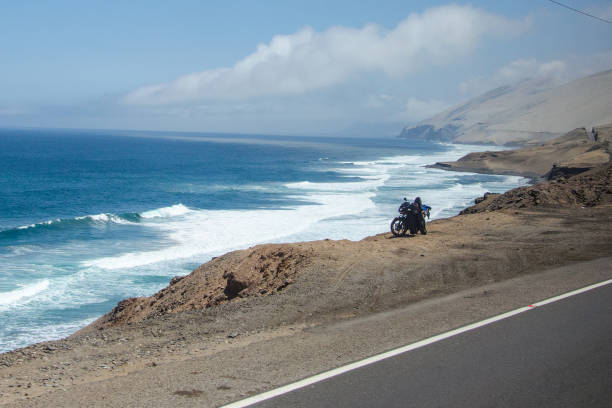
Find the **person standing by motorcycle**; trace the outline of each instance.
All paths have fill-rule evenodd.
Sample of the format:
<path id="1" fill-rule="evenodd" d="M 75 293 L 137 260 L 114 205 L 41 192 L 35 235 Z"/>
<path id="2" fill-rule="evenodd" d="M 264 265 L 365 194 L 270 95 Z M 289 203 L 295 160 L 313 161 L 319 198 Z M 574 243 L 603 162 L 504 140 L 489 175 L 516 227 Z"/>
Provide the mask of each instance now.
<path id="1" fill-rule="evenodd" d="M 430 217 L 430 211 L 431 207 L 423 205 L 420 197 L 416 197 L 413 203 L 415 210 L 416 224 L 415 229 L 419 231 L 424 235 L 427 234 L 426 224 L 425 220 L 425 216 Z"/>
<path id="2" fill-rule="evenodd" d="M 430 213 L 431 207 L 426 205 L 422 204 L 422 201 L 420 197 L 416 197 L 414 201 L 414 203 L 417 207 L 419 212 L 423 212 L 427 216 L 428 220 L 430 217 Z"/>
<path id="3" fill-rule="evenodd" d="M 394 236 L 404 236 L 409 229 L 411 235 L 413 235 L 420 231 L 423 235 L 427 234 L 425 216 L 430 217 L 430 213 L 431 207 L 423 204 L 420 197 L 416 197 L 414 201 L 410 203 L 405 196 L 404 201 L 398 209 L 400 216 L 393 219 L 390 226 L 391 231 Z"/>

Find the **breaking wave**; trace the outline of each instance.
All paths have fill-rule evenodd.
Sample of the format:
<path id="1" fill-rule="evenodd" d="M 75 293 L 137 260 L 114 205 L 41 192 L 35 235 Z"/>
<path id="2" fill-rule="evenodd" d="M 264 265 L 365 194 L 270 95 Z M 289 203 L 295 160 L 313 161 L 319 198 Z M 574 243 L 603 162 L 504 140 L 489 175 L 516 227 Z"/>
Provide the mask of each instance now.
<path id="1" fill-rule="evenodd" d="M 148 211 L 141 213 L 140 217 L 145 219 L 158 218 L 166 218 L 179 216 L 187 214 L 191 212 L 192 210 L 180 203 L 179 204 Z"/>
<path id="2" fill-rule="evenodd" d="M 424 168 L 426 164 L 457 159 L 475 148 L 460 145 L 448 151 L 386 157 L 373 160 L 338 161 L 322 157 L 321 164 L 297 176 L 261 181 L 252 185 L 208 185 L 207 180 L 168 184 L 165 188 L 185 195 L 173 196 L 163 208 L 133 208 L 133 213 L 104 213 L 49 220 L 0 231 L 0 261 L 5 262 L 6 281 L 0 294 L 0 319 L 10 315 L 5 326 L 0 325 L 0 352 L 30 343 L 64 336 L 88 323 L 126 297 L 148 295 L 166 285 L 171 276 L 186 273 L 214 256 L 262 243 L 303 241 L 327 238 L 357 240 L 369 235 L 386 231 L 402 198 L 419 196 L 433 208 L 433 218 L 451 216 L 486 191 L 501 192 L 522 183 L 522 179 L 509 176 L 481 176 Z M 268 193 L 284 199 L 266 206 L 224 207 L 206 209 L 180 203 L 189 194 L 225 194 L 234 190 Z M 58 319 L 52 323 L 41 318 L 30 326 L 29 316 L 50 310 Z M 312 171 L 321 171 L 325 176 L 312 176 Z"/>
<path id="3" fill-rule="evenodd" d="M 0 309 L 2 309 L 28 300 L 34 297 L 41 292 L 45 291 L 49 286 L 49 279 L 43 279 L 43 280 L 27 285 L 21 287 L 13 290 L 9 292 L 0 292 Z"/>
<path id="4" fill-rule="evenodd" d="M 178 204 L 147 211 L 140 213 L 130 213 L 120 214 L 104 213 L 92 215 L 79 216 L 72 218 L 61 218 L 40 222 L 0 231 L 0 237 L 8 237 L 12 238 L 17 235 L 26 234 L 30 234 L 42 231 L 47 231 L 55 229 L 62 229 L 78 227 L 98 226 L 106 224 L 111 224 L 132 225 L 140 223 L 143 219 L 162 218 L 169 218 L 187 214 L 192 210 L 180 203 Z"/>

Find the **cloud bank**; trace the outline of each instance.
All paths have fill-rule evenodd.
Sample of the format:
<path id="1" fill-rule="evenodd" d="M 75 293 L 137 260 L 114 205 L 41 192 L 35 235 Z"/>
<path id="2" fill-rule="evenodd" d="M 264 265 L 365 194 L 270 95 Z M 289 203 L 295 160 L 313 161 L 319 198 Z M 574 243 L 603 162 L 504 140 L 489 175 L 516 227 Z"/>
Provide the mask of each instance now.
<path id="1" fill-rule="evenodd" d="M 469 96 L 474 96 L 505 85 L 510 85 L 519 81 L 527 79 L 541 80 L 544 87 L 558 85 L 612 68 L 612 51 L 587 55 L 575 55 L 553 60 L 543 61 L 534 58 L 528 59 L 518 59 L 502 67 L 490 76 L 474 78 L 461 82 L 459 88 L 462 93 Z"/>
<path id="2" fill-rule="evenodd" d="M 168 105 L 200 100 L 242 100 L 255 97 L 282 95 L 297 95 L 341 83 L 364 73 L 382 73 L 391 77 L 400 77 L 427 67 L 448 64 L 470 53 L 487 37 L 515 35 L 523 31 L 529 24 L 529 19 L 511 20 L 473 7 L 452 5 L 429 9 L 421 14 L 411 14 L 390 31 L 372 23 L 360 29 L 341 27 L 333 27 L 319 33 L 308 27 L 289 35 L 277 35 L 267 44 L 260 44 L 254 52 L 238 62 L 233 67 L 219 68 L 185 75 L 171 82 L 141 87 L 125 96 L 122 102 L 132 105 Z"/>

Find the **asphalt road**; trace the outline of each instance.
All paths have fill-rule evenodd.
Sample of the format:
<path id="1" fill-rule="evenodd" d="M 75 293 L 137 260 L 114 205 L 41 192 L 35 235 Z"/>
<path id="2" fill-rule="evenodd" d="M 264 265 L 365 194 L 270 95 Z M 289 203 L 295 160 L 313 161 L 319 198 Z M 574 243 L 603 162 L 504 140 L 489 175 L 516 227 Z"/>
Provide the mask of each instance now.
<path id="1" fill-rule="evenodd" d="M 378 362 L 255 405 L 255 407 L 514 407 L 612 407 L 612 284 L 528 311 L 518 315 L 401 355 Z"/>

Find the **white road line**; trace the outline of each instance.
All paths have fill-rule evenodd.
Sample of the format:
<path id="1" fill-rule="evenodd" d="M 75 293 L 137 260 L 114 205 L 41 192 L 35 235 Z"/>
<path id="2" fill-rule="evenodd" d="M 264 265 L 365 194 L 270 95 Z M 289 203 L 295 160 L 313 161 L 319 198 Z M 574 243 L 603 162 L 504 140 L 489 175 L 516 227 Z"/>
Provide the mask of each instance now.
<path id="1" fill-rule="evenodd" d="M 557 296 L 538 302 L 533 304 L 533 306 L 541 306 L 561 300 L 572 296 L 586 292 L 590 290 L 604 286 L 612 283 L 612 279 L 605 281 L 595 284 L 579 289 Z"/>
<path id="2" fill-rule="evenodd" d="M 334 369 L 315 375 L 281 387 L 238 401 L 223 406 L 220 408 L 240 408 L 249 406 L 257 403 L 307 386 L 356 369 L 400 354 L 426 346 L 462 333 L 482 327 L 490 324 L 522 313 L 547 304 L 551 303 L 601 287 L 612 283 L 612 279 L 582 288 L 523 307 L 474 323 L 459 328 L 386 352 Z"/>

